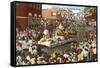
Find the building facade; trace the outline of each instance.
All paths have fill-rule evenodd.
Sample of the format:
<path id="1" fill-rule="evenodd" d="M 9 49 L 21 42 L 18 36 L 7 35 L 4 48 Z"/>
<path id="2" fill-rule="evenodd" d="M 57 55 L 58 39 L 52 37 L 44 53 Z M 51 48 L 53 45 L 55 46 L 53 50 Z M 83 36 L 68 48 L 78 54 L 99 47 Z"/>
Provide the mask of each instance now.
<path id="1" fill-rule="evenodd" d="M 32 13 L 32 17 L 33 15 L 33 18 L 36 13 L 38 17 L 40 14 L 42 17 L 42 4 L 38 4 L 26 3 L 16 3 L 16 27 L 20 29 L 21 30 L 23 30 L 27 28 L 28 24 L 28 14 L 31 13 Z"/>

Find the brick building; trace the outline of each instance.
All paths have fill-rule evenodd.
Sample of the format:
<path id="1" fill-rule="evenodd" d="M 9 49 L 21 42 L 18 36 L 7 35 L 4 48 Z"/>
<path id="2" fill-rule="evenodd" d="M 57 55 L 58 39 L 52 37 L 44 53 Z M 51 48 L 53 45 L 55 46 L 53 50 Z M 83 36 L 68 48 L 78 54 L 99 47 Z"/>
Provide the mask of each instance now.
<path id="1" fill-rule="evenodd" d="M 42 15 L 42 4 L 38 4 L 26 3 L 16 3 L 16 28 L 17 26 L 20 30 L 24 30 L 28 25 L 28 13 L 32 13 L 33 17 L 35 13 L 36 14 L 38 15 L 36 16 Z"/>

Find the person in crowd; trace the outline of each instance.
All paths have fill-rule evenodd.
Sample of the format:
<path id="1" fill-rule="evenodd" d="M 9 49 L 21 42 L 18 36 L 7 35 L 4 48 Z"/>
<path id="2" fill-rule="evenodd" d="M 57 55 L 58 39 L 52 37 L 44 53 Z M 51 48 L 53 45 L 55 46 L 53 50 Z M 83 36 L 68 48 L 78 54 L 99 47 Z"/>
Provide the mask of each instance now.
<path id="1" fill-rule="evenodd" d="M 60 24 L 56 29 L 55 34 L 56 32 L 56 38 L 62 40 L 66 39 L 64 38 L 65 34 L 64 28 L 62 24 Z"/>
<path id="2" fill-rule="evenodd" d="M 49 30 L 47 29 L 44 30 L 44 35 L 43 36 L 38 43 L 38 44 L 42 44 L 48 46 L 50 46 L 51 40 L 49 32 Z"/>

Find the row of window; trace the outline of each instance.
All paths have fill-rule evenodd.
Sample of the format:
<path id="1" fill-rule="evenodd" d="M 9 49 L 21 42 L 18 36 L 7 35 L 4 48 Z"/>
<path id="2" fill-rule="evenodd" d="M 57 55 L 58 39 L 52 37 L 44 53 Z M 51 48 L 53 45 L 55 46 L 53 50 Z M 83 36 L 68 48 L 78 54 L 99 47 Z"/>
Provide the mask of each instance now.
<path id="1" fill-rule="evenodd" d="M 42 8 L 42 4 L 30 4 L 20 3 L 15 4 L 18 6 L 25 5 L 26 5 L 33 8 L 41 10 Z"/>

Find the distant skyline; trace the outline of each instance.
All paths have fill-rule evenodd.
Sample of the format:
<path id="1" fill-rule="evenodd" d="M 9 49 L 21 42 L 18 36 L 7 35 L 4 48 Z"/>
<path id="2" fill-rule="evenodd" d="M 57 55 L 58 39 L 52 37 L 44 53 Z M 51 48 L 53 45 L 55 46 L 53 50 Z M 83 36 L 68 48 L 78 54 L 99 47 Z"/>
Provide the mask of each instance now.
<path id="1" fill-rule="evenodd" d="M 61 8 L 65 9 L 78 10 L 82 10 L 86 7 L 81 6 L 83 7 L 77 6 L 72 6 L 68 5 L 70 6 L 60 5 L 52 5 L 42 4 L 42 9 L 53 8 Z"/>

